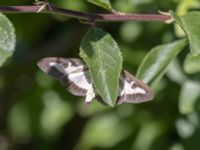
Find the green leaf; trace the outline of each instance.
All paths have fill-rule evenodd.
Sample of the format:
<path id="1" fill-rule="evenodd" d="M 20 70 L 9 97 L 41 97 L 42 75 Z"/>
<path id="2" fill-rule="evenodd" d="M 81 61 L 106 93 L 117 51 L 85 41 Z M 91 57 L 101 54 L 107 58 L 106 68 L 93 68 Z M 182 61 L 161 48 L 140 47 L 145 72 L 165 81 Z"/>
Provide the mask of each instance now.
<path id="1" fill-rule="evenodd" d="M 190 139 L 194 134 L 194 132 L 196 132 L 195 126 L 189 121 L 187 119 L 179 118 L 177 119 L 176 120 L 176 128 L 177 132 L 182 139 Z M 185 149 L 185 148 L 186 147 L 182 148 Z"/>
<path id="2" fill-rule="evenodd" d="M 189 12 L 189 13 L 182 17 L 181 19 L 182 23 L 184 26 L 184 30 L 186 33 L 188 37 L 191 48 L 191 51 L 193 56 L 198 56 L 196 55 L 200 54 L 200 32 L 199 28 L 200 24 L 199 19 L 200 21 L 200 13 L 198 12 Z"/>
<path id="3" fill-rule="evenodd" d="M 199 0 L 183 0 L 181 1 L 180 1 L 176 9 L 176 13 L 179 15 L 183 15 L 187 13 L 190 9 L 198 9 L 200 4 Z"/>
<path id="4" fill-rule="evenodd" d="M 131 134 L 133 129 L 124 121 L 121 121 L 119 117 L 114 113 L 109 113 L 111 114 L 106 113 L 106 115 L 96 115 L 96 117 L 91 117 L 91 118 L 87 123 L 84 128 L 84 130 L 82 133 L 82 135 L 79 142 L 77 146 L 77 149 L 86 150 L 91 150 L 96 148 L 94 147 L 99 147 L 107 149 L 111 149 L 114 145 L 116 145 Z"/>
<path id="5" fill-rule="evenodd" d="M 15 32 L 12 24 L 8 19 L 7 17 L 0 13 L 0 68 L 9 56 L 10 57 L 13 53 L 15 46 L 16 39 L 15 38 Z"/>
<path id="6" fill-rule="evenodd" d="M 182 25 L 181 17 L 177 16 L 173 11 L 169 11 L 169 12 L 171 16 L 177 24 L 183 28 L 183 23 Z"/>
<path id="7" fill-rule="evenodd" d="M 90 71 L 90 74 L 93 81 L 93 83 L 98 93 L 102 98 L 104 102 L 111 106 L 114 106 L 118 95 L 119 85 L 119 78 L 122 67 L 122 58 L 120 50 L 117 44 L 113 38 L 107 33 L 100 29 L 96 28 L 93 28 L 88 31 L 81 44 L 80 50 L 80 55 L 89 67 Z"/>
<path id="8" fill-rule="evenodd" d="M 144 82 L 152 85 L 161 78 L 164 74 L 168 66 L 177 55 L 184 47 L 187 43 L 187 41 L 186 39 L 182 39 L 175 42 L 158 46 L 152 49 L 146 56 L 143 60 L 141 64 L 138 69 L 137 74 L 136 76 L 144 81 Z"/>
<path id="9" fill-rule="evenodd" d="M 169 12 L 171 16 L 177 24 L 174 24 L 174 26 L 175 34 L 179 37 L 185 37 L 185 31 L 183 29 L 183 25 L 181 21 L 181 17 L 177 16 L 173 11 L 169 11 Z"/>
<path id="10" fill-rule="evenodd" d="M 178 17 L 174 14 L 171 12 L 170 12 L 172 16 L 173 16 L 175 20 L 181 27 L 185 32 L 189 40 L 190 45 L 191 49 L 191 52 L 193 56 L 198 56 L 196 55 L 200 54 L 200 32 L 199 28 L 200 24 L 199 19 L 200 21 L 200 13 L 198 12 L 193 11 L 188 13 L 182 17 Z"/>
<path id="11" fill-rule="evenodd" d="M 185 114 L 186 114 L 190 113 L 194 111 L 194 107 L 196 102 L 198 99 L 200 95 L 200 83 L 199 83 L 195 81 L 186 81 L 182 88 L 179 99 L 179 109 L 180 113 Z"/>
<path id="12" fill-rule="evenodd" d="M 189 74 L 191 74 L 195 73 L 200 72 L 200 55 L 199 55 L 195 57 L 194 57 L 189 53 L 186 58 L 184 62 L 184 71 Z"/>
<path id="13" fill-rule="evenodd" d="M 89 2 L 93 4 L 101 7 L 109 11 L 113 11 L 113 9 L 109 0 L 86 0 Z"/>

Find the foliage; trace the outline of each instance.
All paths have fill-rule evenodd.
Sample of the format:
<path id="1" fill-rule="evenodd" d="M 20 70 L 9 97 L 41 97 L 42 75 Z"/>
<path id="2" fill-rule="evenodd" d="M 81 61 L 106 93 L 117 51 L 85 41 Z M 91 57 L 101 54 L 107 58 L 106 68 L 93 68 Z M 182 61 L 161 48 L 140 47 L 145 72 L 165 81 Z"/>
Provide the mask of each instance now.
<path id="1" fill-rule="evenodd" d="M 191 49 L 191 53 L 194 55 L 192 56 L 196 56 L 200 53 L 199 46 L 199 37 L 200 39 L 199 34 L 200 34 L 198 26 L 199 26 L 199 24 L 198 20 L 200 16 L 200 13 L 198 12 L 189 12 L 189 13 L 185 15 L 182 17 L 177 17 L 179 16 L 174 17 L 175 21 L 180 25 L 187 35 L 188 38 L 190 43 Z"/>
<path id="2" fill-rule="evenodd" d="M 11 22 L 2 14 L 0 14 L 0 26 L 1 24 L 0 29 L 0 68 L 6 60 L 7 58 L 11 56 L 14 50 L 15 46 L 15 35 L 13 26 Z"/>
<path id="3" fill-rule="evenodd" d="M 108 149 L 157 150 L 167 149 L 172 150 L 198 150 L 200 134 L 200 110 L 199 106 L 200 80 L 199 58 L 200 48 L 199 42 L 200 38 L 199 21 L 200 16 L 198 11 L 188 11 L 192 9 L 199 9 L 200 5 L 197 0 L 168 1 L 144 0 L 119 0 L 115 1 L 97 0 L 88 0 L 89 2 L 110 11 L 116 10 L 131 13 L 156 12 L 160 10 L 176 10 L 170 13 L 180 28 L 167 24 L 155 22 L 147 22 L 97 23 L 98 28 L 92 28 L 80 23 L 76 20 L 57 15 L 41 14 L 6 14 L 9 20 L 4 15 L 0 15 L 0 130 L 0 149 L 40 149 L 44 150 L 59 149 L 77 149 L 86 150 L 93 149 L 104 150 Z M 112 106 L 117 97 L 119 74 L 122 68 L 122 57 L 123 59 L 123 68 L 133 73 L 137 71 L 137 76 L 153 87 L 154 95 L 153 101 L 139 105 L 125 104 L 111 108 L 94 101 L 88 108 L 84 108 L 83 103 L 84 98 L 71 95 L 57 82 L 43 74 L 36 66 L 36 62 L 41 58 L 50 56 L 79 57 L 79 53 L 89 67 L 95 85 L 102 97 L 111 97 L 110 101 L 104 98 L 105 102 Z M 103 10 L 81 0 L 67 0 L 59 1 L 53 0 L 49 3 L 76 10 L 90 12 Z M 1 0 L 0 5 L 25 5 L 32 4 L 32 1 L 11 1 Z M 100 75 L 106 82 L 100 82 L 95 70 L 100 70 Z M 17 41 L 15 51 L 15 32 L 16 30 Z M 110 86 L 107 90 L 101 91 L 105 86 Z M 104 37 L 94 41 L 95 37 Z M 178 39 L 181 35 L 185 39 Z M 100 53 L 104 54 L 101 60 Z M 91 50 L 94 55 L 90 56 Z M 113 58 L 117 63 L 112 62 Z M 109 80 L 111 75 L 113 80 Z"/>
<path id="4" fill-rule="evenodd" d="M 122 58 L 120 50 L 117 44 L 111 36 L 107 33 L 97 28 L 93 28 L 95 29 L 90 29 L 82 41 L 80 49 L 81 49 L 80 55 L 85 61 L 89 67 L 94 84 L 98 92 L 105 102 L 111 106 L 114 106 L 116 102 L 114 101 L 117 99 L 119 87 L 119 77 L 121 72 L 122 64 Z"/>
<path id="5" fill-rule="evenodd" d="M 109 0 L 86 0 L 89 2 L 101 7 L 106 9 L 110 11 L 113 11 L 113 9 Z"/>
<path id="6" fill-rule="evenodd" d="M 137 73 L 137 77 L 141 79 L 146 83 L 153 85 L 156 81 L 162 77 L 166 70 L 168 66 L 181 50 L 183 49 L 187 42 L 186 39 L 184 39 L 172 43 L 159 46 L 156 47 L 151 50 L 150 51 L 146 56 L 140 66 Z"/>

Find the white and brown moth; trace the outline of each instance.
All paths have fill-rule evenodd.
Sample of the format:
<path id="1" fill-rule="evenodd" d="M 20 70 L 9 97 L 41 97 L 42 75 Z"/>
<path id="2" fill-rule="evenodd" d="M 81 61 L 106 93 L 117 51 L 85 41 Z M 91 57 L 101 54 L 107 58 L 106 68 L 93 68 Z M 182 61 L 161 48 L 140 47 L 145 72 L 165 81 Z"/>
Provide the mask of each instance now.
<path id="1" fill-rule="evenodd" d="M 86 96 L 85 103 L 88 104 L 92 102 L 92 100 L 96 99 L 101 101 L 102 103 L 103 101 L 100 97 L 96 92 L 91 79 L 89 75 L 89 70 L 87 66 L 85 65 L 81 59 L 72 58 L 66 59 L 68 58 L 51 57 L 47 57 L 49 58 L 44 58 L 42 59 L 37 63 L 40 69 L 44 72 L 51 76 L 60 81 L 71 94 L 78 96 Z M 120 88 L 118 98 L 116 102 L 116 104 L 128 103 L 140 103 L 148 101 L 152 99 L 153 97 L 152 91 L 151 91 L 150 87 L 141 81 L 137 79 L 125 70 L 123 70 L 120 76 L 119 86 Z"/>

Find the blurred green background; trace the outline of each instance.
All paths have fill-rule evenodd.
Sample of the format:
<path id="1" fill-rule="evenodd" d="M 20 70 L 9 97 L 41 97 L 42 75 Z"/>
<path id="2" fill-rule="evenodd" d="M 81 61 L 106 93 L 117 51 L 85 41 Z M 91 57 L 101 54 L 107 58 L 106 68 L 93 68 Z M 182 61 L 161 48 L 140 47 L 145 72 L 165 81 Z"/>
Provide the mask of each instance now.
<path id="1" fill-rule="evenodd" d="M 60 56 L 69 58 L 74 57 L 79 57 L 79 46 L 84 35 L 90 27 L 89 25 L 80 23 L 78 20 L 56 15 L 40 14 L 7 14 L 8 18 L 12 21 L 16 31 L 17 39 L 16 49 L 14 54 L 0 70 L 0 150 L 106 150 L 199 150 L 200 148 L 200 119 L 200 106 L 197 100 L 194 106 L 194 110 L 184 114 L 179 113 L 180 101 L 186 97 L 189 102 L 193 93 L 191 92 L 195 85 L 195 81 L 200 79 L 199 73 L 188 75 L 182 71 L 182 64 L 187 52 L 187 47 L 179 56 L 169 68 L 167 73 L 155 88 L 154 93 L 155 97 L 153 101 L 138 105 L 126 104 L 121 105 L 114 108 L 103 106 L 95 101 L 87 108 L 84 107 L 84 97 L 77 97 L 70 94 L 61 86 L 59 82 L 49 77 L 39 70 L 36 64 L 39 59 L 50 56 Z M 158 22 L 140 22 L 128 21 L 130 22 L 104 23 L 98 23 L 97 26 L 110 33 L 119 44 L 122 51 L 124 62 L 123 67 L 134 75 L 139 65 L 144 57 L 152 47 L 162 43 L 170 42 L 177 38 L 183 36 L 177 27 Z M 133 13 L 157 13 L 159 9 L 163 11 L 174 10 L 178 15 L 183 15 L 190 9 L 200 9 L 199 0 L 111 0 L 112 4 L 115 9 L 119 11 Z M 83 0 L 50 0 L 51 3 L 61 7 L 86 12 L 105 12 L 101 9 Z M 26 0 L 1 0 L 0 5 L 31 5 L 34 1 Z M 186 75 L 190 82 L 181 83 Z"/>

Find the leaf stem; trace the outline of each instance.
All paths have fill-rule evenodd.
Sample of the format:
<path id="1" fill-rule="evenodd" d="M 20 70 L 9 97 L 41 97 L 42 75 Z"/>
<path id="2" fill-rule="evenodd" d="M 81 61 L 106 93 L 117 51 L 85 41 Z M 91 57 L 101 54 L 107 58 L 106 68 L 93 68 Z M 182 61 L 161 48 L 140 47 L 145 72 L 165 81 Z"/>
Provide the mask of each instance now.
<path id="1" fill-rule="evenodd" d="M 157 21 L 166 22 L 166 21 L 171 19 L 171 16 L 160 14 L 135 14 L 117 13 L 109 13 L 105 14 L 95 13 L 86 13 L 72 10 L 60 8 L 49 4 L 50 7 L 45 7 L 40 11 L 39 11 L 43 5 L 38 5 L 20 6 L 0 6 L 0 12 L 5 13 L 43 13 L 56 14 L 63 15 L 74 18 L 85 20 L 95 20 L 95 22 L 113 22 L 128 21 L 132 20 L 139 21 Z"/>

